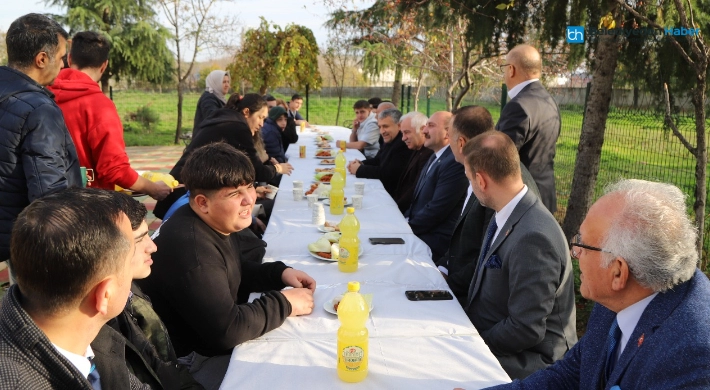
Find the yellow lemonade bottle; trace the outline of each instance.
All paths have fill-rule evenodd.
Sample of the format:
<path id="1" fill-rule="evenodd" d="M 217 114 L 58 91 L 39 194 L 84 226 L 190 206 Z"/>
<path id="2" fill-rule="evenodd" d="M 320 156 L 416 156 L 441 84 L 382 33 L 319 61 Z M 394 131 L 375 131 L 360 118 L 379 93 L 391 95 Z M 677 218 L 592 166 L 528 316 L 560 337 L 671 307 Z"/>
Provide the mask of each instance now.
<path id="1" fill-rule="evenodd" d="M 347 215 L 343 218 L 339 224 L 341 235 L 339 242 L 340 248 L 338 263 L 338 267 L 341 272 L 355 272 L 358 268 L 358 263 L 360 242 L 358 237 L 358 233 L 360 229 L 360 224 L 354 213 L 354 207 L 347 207 Z"/>
<path id="2" fill-rule="evenodd" d="M 369 313 L 369 308 L 365 300 L 359 292 L 360 286 L 359 282 L 351 281 L 348 285 L 348 291 L 340 302 L 337 311 L 341 325 L 337 335 L 337 369 L 338 377 L 343 381 L 352 383 L 364 380 L 368 372 L 368 340 L 369 334 L 366 324 Z"/>
<path id="3" fill-rule="evenodd" d="M 343 188 L 346 184 L 346 180 L 347 182 L 346 176 L 347 176 L 345 171 L 346 163 L 346 159 L 342 151 L 338 151 L 338 152 L 335 159 L 335 172 L 338 172 L 342 175 L 343 179 Z"/>
<path id="4" fill-rule="evenodd" d="M 331 180 L 330 203 L 330 213 L 333 215 L 339 215 L 343 214 L 344 208 L 344 183 L 343 176 L 339 172 L 335 172 Z"/>
<path id="5" fill-rule="evenodd" d="M 169 187 L 173 188 L 180 184 L 172 175 L 165 173 L 156 172 L 152 172 L 148 171 L 149 172 L 144 172 L 141 176 L 153 182 L 164 181 Z"/>

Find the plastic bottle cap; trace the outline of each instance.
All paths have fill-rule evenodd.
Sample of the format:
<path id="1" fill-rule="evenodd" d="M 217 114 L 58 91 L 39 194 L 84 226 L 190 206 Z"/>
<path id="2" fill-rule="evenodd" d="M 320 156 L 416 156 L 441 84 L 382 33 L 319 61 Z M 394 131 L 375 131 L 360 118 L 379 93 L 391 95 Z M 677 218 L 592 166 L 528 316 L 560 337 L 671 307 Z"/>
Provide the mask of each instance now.
<path id="1" fill-rule="evenodd" d="M 360 288 L 360 283 L 356 281 L 350 281 L 352 282 L 348 282 L 348 292 L 358 292 Z"/>
<path id="2" fill-rule="evenodd" d="M 347 213 L 352 214 L 354 214 L 355 210 L 354 207 L 348 207 L 347 209 Z"/>

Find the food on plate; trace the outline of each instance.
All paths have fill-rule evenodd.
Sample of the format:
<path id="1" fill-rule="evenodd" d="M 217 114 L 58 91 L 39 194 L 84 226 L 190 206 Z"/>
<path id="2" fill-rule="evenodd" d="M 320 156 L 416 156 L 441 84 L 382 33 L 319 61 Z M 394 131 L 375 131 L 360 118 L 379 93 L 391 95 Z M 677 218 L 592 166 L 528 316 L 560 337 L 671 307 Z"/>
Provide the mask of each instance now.
<path id="1" fill-rule="evenodd" d="M 327 230 L 333 229 L 332 231 L 338 232 L 340 231 L 339 226 L 337 223 L 331 222 L 326 221 L 324 224 L 324 229 Z"/>
<path id="2" fill-rule="evenodd" d="M 324 142 L 320 142 L 316 143 L 316 146 L 320 148 L 326 148 L 330 149 L 331 147 L 330 143 L 326 141 L 322 141 Z"/>
<path id="3" fill-rule="evenodd" d="M 341 300 L 339 300 L 335 302 L 333 306 L 335 312 L 337 312 L 340 301 Z"/>
<path id="4" fill-rule="evenodd" d="M 320 181 L 321 182 L 329 183 L 330 182 L 333 175 L 332 173 L 322 172 L 320 172 L 315 175 L 316 180 Z"/>
<path id="5" fill-rule="evenodd" d="M 325 238 L 328 240 L 332 243 L 338 243 L 341 236 L 341 233 L 339 232 L 330 232 L 323 234 L 323 238 Z"/>
<path id="6" fill-rule="evenodd" d="M 316 142 L 333 141 L 333 137 L 331 135 L 327 134 L 322 134 L 324 135 L 319 135 L 315 137 Z"/>
<path id="7" fill-rule="evenodd" d="M 328 259 L 338 259 L 340 249 L 338 243 L 332 243 L 325 235 L 313 243 L 308 244 L 308 250 L 318 256 Z"/>
<path id="8" fill-rule="evenodd" d="M 314 193 L 317 189 L 319 185 L 318 183 L 313 183 L 309 189 L 305 194 L 305 195 L 309 195 Z"/>
<path id="9" fill-rule="evenodd" d="M 329 150 L 317 150 L 316 155 L 318 157 L 332 157 L 333 155 L 331 151 Z"/>
<path id="10" fill-rule="evenodd" d="M 315 171 L 317 173 L 325 172 L 326 173 L 334 173 L 334 168 L 316 168 Z"/>
<path id="11" fill-rule="evenodd" d="M 321 165 L 333 165 L 335 164 L 335 160 L 333 159 L 325 159 L 321 161 Z"/>

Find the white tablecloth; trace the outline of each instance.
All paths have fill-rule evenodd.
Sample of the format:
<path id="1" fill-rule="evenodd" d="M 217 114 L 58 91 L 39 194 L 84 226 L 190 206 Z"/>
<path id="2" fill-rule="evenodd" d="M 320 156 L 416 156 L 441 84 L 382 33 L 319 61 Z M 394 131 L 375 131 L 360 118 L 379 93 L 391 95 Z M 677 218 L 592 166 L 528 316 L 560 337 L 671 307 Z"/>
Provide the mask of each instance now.
<path id="1" fill-rule="evenodd" d="M 281 327 L 257 339 L 241 344 L 234 349 L 221 389 L 248 388 L 298 388 L 321 389 L 353 388 L 412 389 L 451 389 L 455 387 L 475 389 L 508 382 L 509 378 L 482 340 L 456 300 L 409 302 L 403 293 L 407 290 L 449 289 L 447 284 L 431 260 L 431 253 L 427 245 L 415 236 L 379 180 L 358 179 L 348 174 L 345 196 L 353 196 L 355 180 L 367 182 L 362 210 L 355 211 L 361 225 L 360 238 L 363 251 L 356 273 L 343 273 L 338 271 L 337 263 L 318 260 L 308 253 L 307 244 L 317 240 L 321 234 L 311 222 L 311 213 L 306 200 L 295 202 L 291 193 L 293 180 L 302 180 L 307 188 L 313 177 L 319 160 L 315 159 L 314 132 L 299 133 L 299 144 L 307 145 L 307 159 L 298 158 L 298 145 L 292 145 L 287 152 L 295 169 L 291 177 L 284 176 L 264 239 L 268 244 L 265 261 L 280 261 L 308 273 L 317 280 L 314 312 L 307 316 L 288 318 Z M 373 293 L 373 309 L 367 322 L 370 338 L 368 377 L 362 383 L 350 384 L 339 381 L 336 372 L 336 334 L 339 324 L 336 316 L 325 311 L 324 306 L 347 289 L 347 281 L 356 280 L 361 283 L 361 293 Z M 370 245 L 369 237 L 402 237 L 405 245 Z M 318 126 L 338 139 L 346 139 L 349 132 L 346 128 Z M 358 151 L 349 150 L 345 153 L 348 160 L 364 158 Z M 326 219 L 337 223 L 343 216 L 331 216 L 326 206 Z"/>

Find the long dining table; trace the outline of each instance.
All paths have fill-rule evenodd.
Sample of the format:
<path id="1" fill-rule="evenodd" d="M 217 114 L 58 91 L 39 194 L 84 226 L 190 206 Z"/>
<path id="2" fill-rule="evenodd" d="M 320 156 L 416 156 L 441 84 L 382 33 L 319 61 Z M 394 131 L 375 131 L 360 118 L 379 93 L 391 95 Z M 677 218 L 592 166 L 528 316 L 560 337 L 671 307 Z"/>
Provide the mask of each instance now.
<path id="1" fill-rule="evenodd" d="M 415 236 L 396 204 L 378 179 L 359 179 L 347 173 L 345 196 L 351 200 L 355 182 L 365 182 L 363 207 L 355 212 L 361 227 L 359 234 L 362 253 L 359 257 L 359 269 L 353 273 L 340 273 L 336 262 L 319 260 L 309 253 L 306 245 L 319 239 L 322 234 L 312 222 L 312 210 L 305 199 L 296 202 L 292 194 L 293 180 L 302 180 L 306 192 L 314 178 L 315 168 L 325 167 L 315 156 L 315 129 L 299 133 L 299 143 L 290 146 L 287 152 L 295 171 L 289 176 L 283 176 L 270 220 L 263 238 L 268 243 L 264 262 L 281 261 L 312 276 L 317 282 L 314 298 L 315 305 L 312 314 L 287 319 L 282 326 L 260 337 L 235 347 L 221 389 L 273 389 L 296 388 L 321 389 L 477 389 L 508 382 L 509 378 L 478 333 L 456 300 L 428 301 L 410 301 L 404 296 L 407 290 L 449 290 L 446 282 L 434 264 L 428 246 Z M 336 371 L 336 336 L 339 325 L 337 316 L 327 311 L 333 299 L 346 292 L 348 281 L 360 281 L 362 294 L 372 294 L 372 308 L 367 324 L 369 332 L 369 374 L 364 381 L 354 384 L 339 381 Z M 350 129 L 332 126 L 315 126 L 320 131 L 328 132 L 335 140 L 349 139 Z M 398 237 L 404 239 L 404 245 L 371 245 L 370 237 Z M 349 149 L 344 153 L 348 161 L 365 158 L 359 151 Z M 339 222 L 343 215 L 331 215 L 326 205 L 325 210 L 326 221 Z M 299 158 L 300 145 L 306 145 L 307 158 Z"/>

